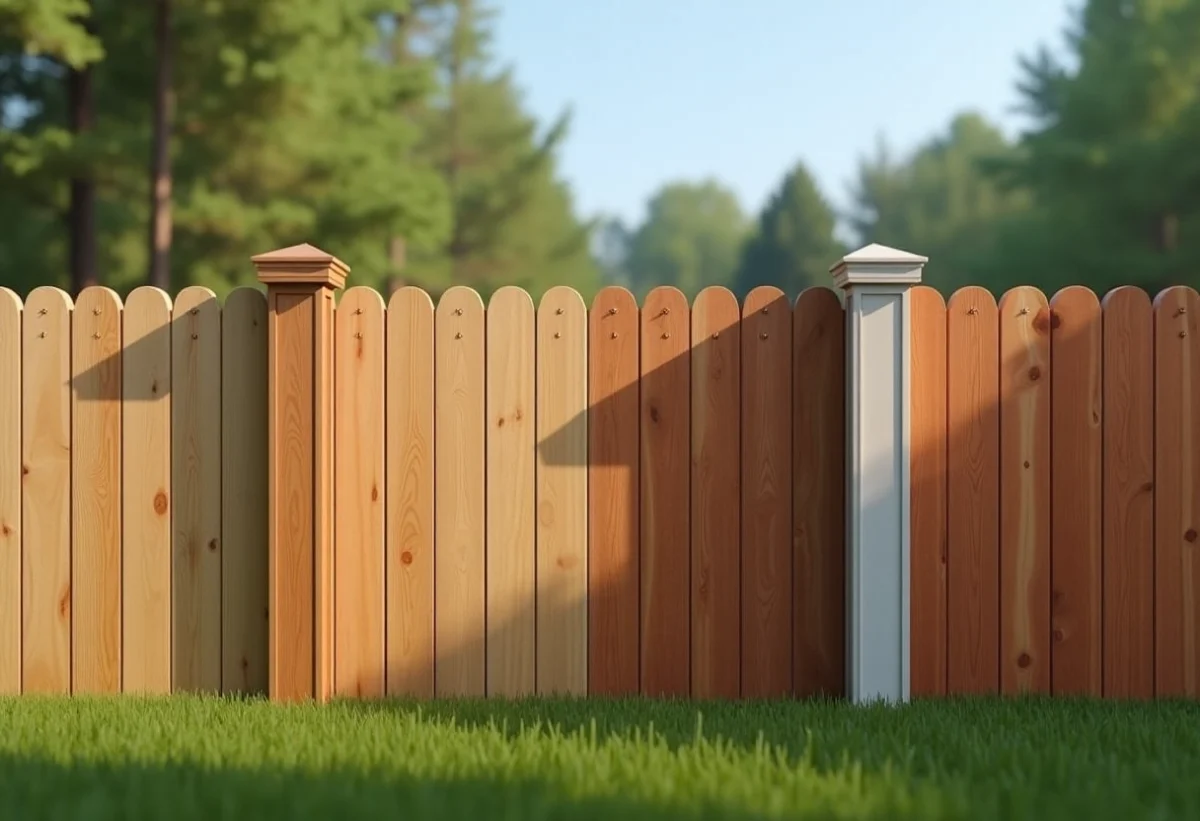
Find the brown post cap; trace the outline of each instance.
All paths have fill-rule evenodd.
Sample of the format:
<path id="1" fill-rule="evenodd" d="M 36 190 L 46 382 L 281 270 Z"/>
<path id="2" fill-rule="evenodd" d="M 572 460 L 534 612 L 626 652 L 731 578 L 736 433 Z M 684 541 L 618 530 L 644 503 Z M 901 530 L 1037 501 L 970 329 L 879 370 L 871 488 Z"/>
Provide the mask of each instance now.
<path id="1" fill-rule="evenodd" d="M 256 268 L 259 281 L 265 284 L 309 284 L 339 289 L 343 288 L 350 269 L 344 262 L 314 246 L 305 243 L 257 255 L 251 258 Z"/>

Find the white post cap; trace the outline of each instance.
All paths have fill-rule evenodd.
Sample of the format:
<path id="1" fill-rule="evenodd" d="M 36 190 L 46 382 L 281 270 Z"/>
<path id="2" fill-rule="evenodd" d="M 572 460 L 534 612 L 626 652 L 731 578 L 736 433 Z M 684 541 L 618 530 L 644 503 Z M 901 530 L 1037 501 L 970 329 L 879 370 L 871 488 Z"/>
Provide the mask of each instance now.
<path id="1" fill-rule="evenodd" d="M 875 286 L 902 285 L 920 285 L 924 263 L 928 261 L 927 257 L 918 255 L 877 244 L 870 244 L 845 256 L 830 268 L 835 284 L 842 289 L 860 285 Z"/>

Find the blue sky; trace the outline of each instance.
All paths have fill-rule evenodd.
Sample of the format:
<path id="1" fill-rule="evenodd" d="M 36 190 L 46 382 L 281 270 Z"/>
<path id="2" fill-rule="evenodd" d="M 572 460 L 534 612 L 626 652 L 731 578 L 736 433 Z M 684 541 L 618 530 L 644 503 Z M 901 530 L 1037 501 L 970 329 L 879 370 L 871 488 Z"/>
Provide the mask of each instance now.
<path id="1" fill-rule="evenodd" d="M 747 212 L 756 212 L 790 164 L 803 159 L 835 205 L 845 206 L 847 187 L 863 154 L 872 152 L 880 134 L 898 151 L 906 151 L 945 126 L 956 112 L 973 108 L 1016 135 L 1023 123 L 1015 111 L 1018 56 L 1045 44 L 1058 49 L 1070 5 L 1062 0 L 588 0 L 498 0 L 497 58 L 513 67 L 528 108 L 546 124 L 568 105 L 573 109 L 572 129 L 561 155 L 561 168 L 584 215 L 606 212 L 635 223 L 642 216 L 646 197 L 667 180 L 716 177 L 734 189 Z"/>

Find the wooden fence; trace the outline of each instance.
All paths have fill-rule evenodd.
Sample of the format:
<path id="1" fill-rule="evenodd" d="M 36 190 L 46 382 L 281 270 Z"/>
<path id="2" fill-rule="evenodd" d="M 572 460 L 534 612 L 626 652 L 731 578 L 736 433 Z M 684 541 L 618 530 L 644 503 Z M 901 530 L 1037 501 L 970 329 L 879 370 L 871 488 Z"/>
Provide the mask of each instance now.
<path id="1" fill-rule="evenodd" d="M 469 288 L 451 288 L 435 306 L 419 289 L 401 288 L 386 305 L 374 290 L 354 287 L 341 294 L 331 327 L 332 412 L 330 687 L 336 696 L 512 695 L 550 692 L 734 697 L 836 695 L 845 692 L 846 313 L 832 290 L 812 288 L 791 302 L 775 288 L 758 288 L 741 304 L 725 289 L 707 288 L 691 304 L 674 288 L 655 288 L 640 307 L 622 288 L 604 288 L 589 309 L 570 288 L 553 288 L 536 305 L 520 289 L 501 288 L 486 305 Z M 997 302 L 982 288 L 962 289 L 947 304 L 931 288 L 912 289 L 911 677 L 913 694 L 1034 691 L 1132 696 L 1200 694 L 1200 564 L 1194 557 L 1200 501 L 1200 296 L 1173 287 L 1152 302 L 1139 289 L 1118 289 L 1101 302 L 1087 289 L 1069 288 L 1049 300 L 1034 288 L 1015 289 Z M 122 302 L 107 289 L 88 288 L 77 299 L 40 287 L 24 301 L 0 289 L 0 690 L 10 692 L 266 691 L 273 650 L 267 608 L 286 563 L 269 564 L 269 464 L 288 451 L 308 459 L 267 421 L 293 411 L 269 399 L 268 302 L 258 290 L 236 289 L 222 307 L 208 291 L 188 287 L 174 299 L 144 287 Z"/>

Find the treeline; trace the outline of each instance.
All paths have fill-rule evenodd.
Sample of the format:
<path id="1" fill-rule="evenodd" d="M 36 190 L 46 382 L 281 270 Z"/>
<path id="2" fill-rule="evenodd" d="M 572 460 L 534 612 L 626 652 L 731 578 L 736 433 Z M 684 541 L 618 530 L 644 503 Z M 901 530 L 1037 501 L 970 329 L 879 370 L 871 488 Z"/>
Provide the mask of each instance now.
<path id="1" fill-rule="evenodd" d="M 884 143 L 860 162 L 845 214 L 836 212 L 802 163 L 788 171 L 756 219 L 745 216 L 733 193 L 715 181 L 671 183 L 651 198 L 644 222 L 631 228 L 609 220 L 596 245 L 607 277 L 629 284 L 640 293 L 657 284 L 673 284 L 693 293 L 705 284 L 726 284 L 743 293 L 757 284 L 775 284 L 793 295 L 809 284 L 829 284 L 827 267 L 845 251 L 840 236 L 856 247 L 873 241 L 929 256 L 925 280 L 946 292 L 973 283 L 998 293 L 1017 284 L 1035 284 L 1048 292 L 1075 283 L 1103 292 L 1122 284 L 1140 285 L 1152 294 L 1167 285 L 1200 283 L 1200 0 L 1090 0 L 1075 12 L 1061 58 L 1042 47 L 1019 61 L 1018 94 L 1030 128 L 1014 143 L 979 115 L 963 113 L 909 156 L 897 158 Z"/>
<path id="2" fill-rule="evenodd" d="M 124 290 L 147 282 L 174 289 L 196 283 L 222 291 L 252 278 L 249 255 L 296 242 L 314 241 L 352 262 L 355 282 L 383 286 L 411 280 L 436 291 L 455 281 L 488 291 L 507 282 L 539 290 L 559 280 L 587 288 L 597 277 L 588 244 L 590 226 L 576 216 L 568 188 L 557 175 L 555 153 L 567 134 L 567 115 L 544 127 L 526 112 L 510 74 L 491 53 L 492 10 L 471 0 L 160 0 L 0 0 L 0 283 L 24 292 L 41 283 L 77 289 L 94 282 Z"/>

